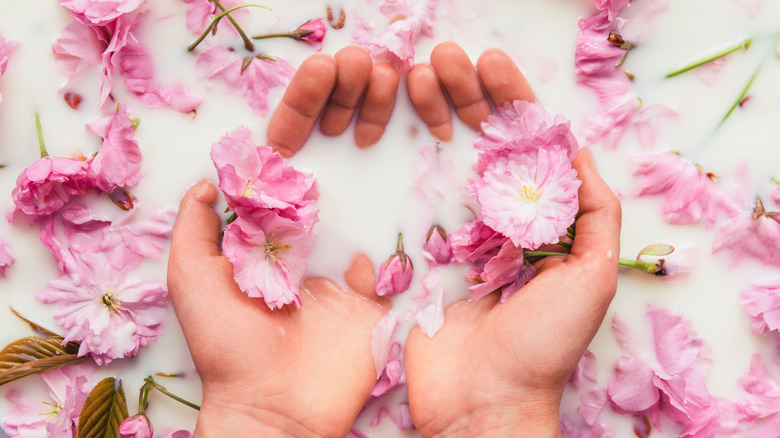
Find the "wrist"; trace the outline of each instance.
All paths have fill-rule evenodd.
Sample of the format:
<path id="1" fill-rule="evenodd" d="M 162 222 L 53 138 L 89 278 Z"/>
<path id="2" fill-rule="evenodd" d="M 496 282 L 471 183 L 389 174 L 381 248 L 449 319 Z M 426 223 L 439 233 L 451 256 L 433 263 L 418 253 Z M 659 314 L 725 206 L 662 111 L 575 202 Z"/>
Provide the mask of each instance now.
<path id="1" fill-rule="evenodd" d="M 546 438 L 557 438 L 561 436 L 558 405 L 554 406 L 535 407 L 512 407 L 488 408 L 476 410 L 468 416 L 455 421 L 441 429 L 433 428 L 421 428 L 420 432 L 423 437 L 466 437 L 516 438 L 523 437 Z"/>
<path id="2" fill-rule="evenodd" d="M 205 399 L 200 409 L 194 434 L 194 438 L 202 438 L 219 436 L 242 437 L 254 437 L 259 436 L 271 438 L 278 438 L 294 436 L 299 437 L 319 436 L 291 418 L 283 414 L 235 403 L 220 401 L 209 401 Z"/>

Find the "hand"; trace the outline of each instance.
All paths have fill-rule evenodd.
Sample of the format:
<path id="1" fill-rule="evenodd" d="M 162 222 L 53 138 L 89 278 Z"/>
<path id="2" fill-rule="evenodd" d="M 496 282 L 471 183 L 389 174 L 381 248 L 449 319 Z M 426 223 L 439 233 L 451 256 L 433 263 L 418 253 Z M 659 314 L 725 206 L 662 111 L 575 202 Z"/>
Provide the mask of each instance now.
<path id="1" fill-rule="evenodd" d="M 399 80 L 399 73 L 387 62 L 374 62 L 366 50 L 359 46 L 352 45 L 338 51 L 334 57 L 323 54 L 312 55 L 303 62 L 293 77 L 269 123 L 267 134 L 269 144 L 282 154 L 289 157 L 301 149 L 319 119 L 321 133 L 331 136 L 339 135 L 345 131 L 357 113 L 355 128 L 355 143 L 362 148 L 370 146 L 379 141 L 390 118 L 395 104 Z"/>
<path id="2" fill-rule="evenodd" d="M 588 150 L 579 153 L 573 164 L 582 182 L 579 192 L 580 210 L 571 254 L 563 258 L 547 258 L 538 267 L 538 276 L 502 305 L 495 293 L 474 302 L 463 301 L 448 307 L 443 326 L 431 340 L 416 328 L 408 337 L 404 356 L 411 413 L 414 422 L 422 436 L 473 436 L 484 434 L 493 437 L 510 436 L 549 437 L 560 436 L 559 405 L 565 384 L 599 327 L 616 290 L 621 214 L 619 202 L 597 173 Z"/>
<path id="3" fill-rule="evenodd" d="M 203 181 L 191 188 L 183 198 L 173 234 L 168 271 L 169 294 L 203 386 L 203 399 L 194 436 L 266 437 L 279 436 L 345 436 L 368 397 L 377 379 L 371 351 L 371 333 L 378 322 L 388 311 L 376 294 L 373 264 L 364 256 L 357 256 L 345 279 L 352 290 L 344 290 L 329 280 L 318 278 L 305 280 L 302 290 L 302 307 L 270 311 L 262 300 L 250 298 L 239 290 L 233 279 L 233 266 L 219 252 L 220 219 L 211 206 L 216 200 L 217 190 L 213 184 Z"/>

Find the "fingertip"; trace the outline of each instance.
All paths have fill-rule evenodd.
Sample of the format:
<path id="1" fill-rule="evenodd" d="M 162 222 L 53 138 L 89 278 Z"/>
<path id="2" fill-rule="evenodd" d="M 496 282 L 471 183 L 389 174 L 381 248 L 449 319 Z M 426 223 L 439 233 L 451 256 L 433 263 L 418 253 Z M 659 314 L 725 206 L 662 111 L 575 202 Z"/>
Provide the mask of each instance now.
<path id="1" fill-rule="evenodd" d="M 320 131 L 324 134 L 330 136 L 340 135 L 347 129 L 354 116 L 361 97 L 365 91 L 372 71 L 373 61 L 367 50 L 357 45 L 352 45 L 339 50 L 334 56 L 337 67 L 336 84 L 331 94 L 320 121 Z"/>
<path id="2" fill-rule="evenodd" d="M 533 90 L 513 59 L 505 52 L 496 48 L 491 48 L 484 51 L 477 61 L 476 67 L 481 81 L 495 107 L 501 107 L 504 103 L 516 100 L 525 100 L 531 102 L 536 99 Z"/>
<path id="3" fill-rule="evenodd" d="M 400 81 L 400 76 L 397 70 L 387 62 L 376 62 L 373 67 L 367 89 L 358 113 L 355 129 L 355 141 L 358 147 L 365 148 L 377 143 L 383 134 L 386 126 L 390 119 L 395 105 L 397 92 Z"/>
<path id="4" fill-rule="evenodd" d="M 435 71 L 430 64 L 417 64 L 407 73 L 407 87 L 409 96 L 414 108 L 433 136 L 443 141 L 449 141 L 452 137 L 452 119 L 450 107 Z"/>
<path id="5" fill-rule="evenodd" d="M 479 130 L 481 124 L 490 115 L 492 111 L 475 68 L 466 52 L 458 45 L 452 42 L 445 42 L 438 45 L 431 54 L 431 64 L 437 75 L 459 119 L 474 130 Z"/>
<path id="6" fill-rule="evenodd" d="M 202 179 L 188 188 L 183 197 L 180 206 L 185 207 L 192 202 L 196 202 L 207 205 L 213 205 L 216 200 L 218 192 L 217 188 L 213 182 L 207 179 Z"/>
<path id="7" fill-rule="evenodd" d="M 372 298 L 376 296 L 376 276 L 374 270 L 374 265 L 366 255 L 361 253 L 355 256 L 349 269 L 344 275 L 345 282 L 352 290 L 364 296 Z"/>
<path id="8" fill-rule="evenodd" d="M 437 126 L 428 126 L 429 131 L 433 136 L 442 141 L 447 142 L 451 140 L 453 135 L 453 127 L 452 123 L 448 121 L 441 125 Z"/>

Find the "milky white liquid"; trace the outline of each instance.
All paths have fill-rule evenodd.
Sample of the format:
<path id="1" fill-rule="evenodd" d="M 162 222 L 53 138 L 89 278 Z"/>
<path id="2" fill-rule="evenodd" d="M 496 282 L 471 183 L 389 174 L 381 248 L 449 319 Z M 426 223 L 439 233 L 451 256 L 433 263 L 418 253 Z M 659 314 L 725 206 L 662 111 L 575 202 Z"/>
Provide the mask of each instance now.
<path id="1" fill-rule="evenodd" d="M 636 76 L 635 85 L 645 104 L 668 104 L 681 114 L 660 124 L 656 150 L 675 148 L 720 176 L 727 191 L 738 162 L 746 162 L 758 194 L 770 176 L 780 176 L 779 123 L 780 90 L 773 80 L 780 76 L 780 60 L 770 55 L 750 92 L 752 99 L 718 130 L 714 129 L 762 59 L 775 48 L 769 41 L 757 39 L 750 51 L 733 53 L 712 86 L 701 82 L 693 71 L 668 81 L 662 75 L 713 49 L 749 36 L 780 32 L 780 1 L 767 1 L 757 18 L 748 18 L 732 0 L 673 0 L 670 9 L 654 19 L 641 44 L 629 54 L 624 67 Z M 452 231 L 472 217 L 460 188 L 470 174 L 474 133 L 456 121 L 454 141 L 441 144 L 441 160 L 454 159 L 458 169 L 457 186 L 425 201 L 415 195 L 412 167 L 420 161 L 420 147 L 433 140 L 410 106 L 403 83 L 393 115 L 382 142 L 365 151 L 352 145 L 352 131 L 333 139 L 316 133 L 290 163 L 319 177 L 321 221 L 314 227 L 319 237 L 309 263 L 309 274 L 327 276 L 339 282 L 354 252 L 366 252 L 377 265 L 394 251 L 397 232 L 403 232 L 406 249 L 415 264 L 415 280 L 421 279 L 427 269 L 419 248 L 432 221 Z M 712 396 L 735 399 L 741 396 L 736 380 L 747 371 L 751 354 L 759 352 L 767 359 L 776 357 L 770 336 L 754 336 L 736 297 L 755 279 L 778 275 L 778 270 L 747 262 L 732 268 L 726 255 L 712 256 L 710 248 L 715 232 L 700 225 L 670 226 L 662 221 L 659 199 L 635 199 L 630 153 L 641 151 L 631 130 L 615 151 L 594 148 L 600 171 L 623 200 L 622 256 L 632 258 L 647 244 L 657 242 L 696 248 L 699 263 L 686 283 L 671 283 L 628 271 L 620 275 L 618 292 L 606 320 L 590 347 L 599 361 L 599 387 L 607 384 L 620 351 L 610 332 L 611 315 L 617 311 L 629 324 L 652 356 L 649 322 L 645 315 L 649 306 L 677 310 L 685 316 L 712 351 L 714 366 L 706 381 Z M 142 122 L 136 133 L 144 156 L 142 181 L 134 191 L 146 213 L 177 202 L 187 187 L 203 177 L 217 179 L 208 154 L 212 143 L 242 124 L 250 125 L 256 143 L 263 143 L 268 119 L 252 113 L 241 94 L 228 94 L 222 83 L 203 81 L 194 75 L 195 56 L 183 50 L 195 37 L 184 28 L 184 3 L 174 0 L 152 1 L 139 37 L 153 56 L 159 80 L 164 84 L 183 83 L 206 99 L 194 117 L 167 109 L 147 110 L 127 93 L 118 76 L 113 94 Z M 16 176 L 39 157 L 33 115 L 40 114 L 50 155 L 89 154 L 100 148 L 99 139 L 84 128 L 86 121 L 99 116 L 97 71 L 88 72 L 67 89 L 85 97 L 78 112 L 67 107 L 58 91 L 66 79 L 54 69 L 50 46 L 70 18 L 54 0 L 19 2 L 0 0 L 0 35 L 22 42 L 0 82 L 0 164 L 0 213 L 9 212 Z M 421 63 L 439 41 L 456 40 L 474 60 L 485 48 L 498 46 L 515 58 L 550 112 L 567 115 L 577 133 L 584 118 L 598 110 L 593 91 L 576 85 L 573 64 L 578 17 L 590 15 L 590 2 L 582 0 L 478 2 L 443 0 L 434 39 L 423 37 L 415 48 Z M 8 242 L 18 259 L 7 278 L 0 281 L 0 302 L 54 329 L 53 307 L 41 304 L 34 296 L 57 272 L 52 257 L 39 241 L 37 227 L 0 221 L 0 239 Z M 146 374 L 184 372 L 189 377 L 161 382 L 173 392 L 198 403 L 201 388 L 172 310 L 163 335 L 136 357 L 113 362 L 97 373 L 122 377 L 131 413 L 136 411 L 136 394 Z M 325 2 L 279 0 L 267 2 L 274 12 L 255 9 L 246 28 L 250 34 L 290 30 L 310 18 L 325 17 Z M 370 21 L 381 31 L 387 22 L 369 2 L 342 1 L 348 25 L 340 31 L 328 30 L 323 52 L 332 53 L 350 42 L 356 16 Z M 194 428 L 196 413 L 156 393 L 150 400 L 149 415 L 160 437 L 170 428 Z M 292 40 L 273 40 L 259 45 L 296 66 L 313 50 Z M 417 280 L 412 289 L 393 302 L 402 325 L 398 335 L 401 340 L 415 323 L 407 317 L 413 298 L 423 292 Z M 0 309 L 0 345 L 31 334 L 25 325 Z M 368 425 L 376 403 L 357 420 L 361 431 L 377 437 L 416 436 L 399 431 L 386 419 L 376 429 Z M 1 387 L 0 394 L 18 388 L 32 401 L 47 399 L 41 383 L 35 376 Z M 451 302 L 466 296 L 460 268 L 451 266 L 444 301 Z M 135 274 L 152 281 L 164 281 L 166 258 L 145 263 Z M 618 436 L 632 436 L 632 421 L 605 411 L 610 429 Z M 567 391 L 561 412 L 576 416 L 577 395 Z M 8 414 L 11 405 L 1 397 L 0 418 Z M 406 401 L 404 389 L 389 394 L 394 401 Z M 275 103 L 283 90 L 275 90 L 271 97 Z M 662 435 L 675 434 L 673 426 Z"/>

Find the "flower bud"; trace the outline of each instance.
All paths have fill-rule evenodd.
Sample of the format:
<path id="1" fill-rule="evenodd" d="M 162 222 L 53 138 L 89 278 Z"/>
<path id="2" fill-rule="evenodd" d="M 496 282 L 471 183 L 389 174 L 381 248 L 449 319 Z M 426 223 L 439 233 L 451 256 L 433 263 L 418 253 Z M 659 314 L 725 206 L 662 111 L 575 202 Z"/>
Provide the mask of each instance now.
<path id="1" fill-rule="evenodd" d="M 447 234 L 441 226 L 435 225 L 428 230 L 425 244 L 423 246 L 423 255 L 432 265 L 446 265 L 450 263 L 453 257 L 453 249 L 447 237 Z"/>
<path id="2" fill-rule="evenodd" d="M 123 421 L 119 428 L 119 432 L 123 438 L 153 438 L 153 428 L 149 420 L 145 414 L 140 413 L 128 418 Z"/>
<path id="3" fill-rule="evenodd" d="M 402 234 L 399 233 L 397 251 L 387 259 L 387 261 L 380 266 L 379 273 L 377 280 L 376 293 L 380 296 L 390 296 L 395 294 L 404 292 L 409 289 L 413 275 L 413 268 L 412 263 L 407 254 L 403 251 Z"/>
<path id="4" fill-rule="evenodd" d="M 299 41 L 304 41 L 308 43 L 319 50 L 320 47 L 326 33 L 326 25 L 322 19 L 317 19 L 313 20 L 310 20 L 300 26 L 293 33 L 295 34 L 294 38 Z"/>

